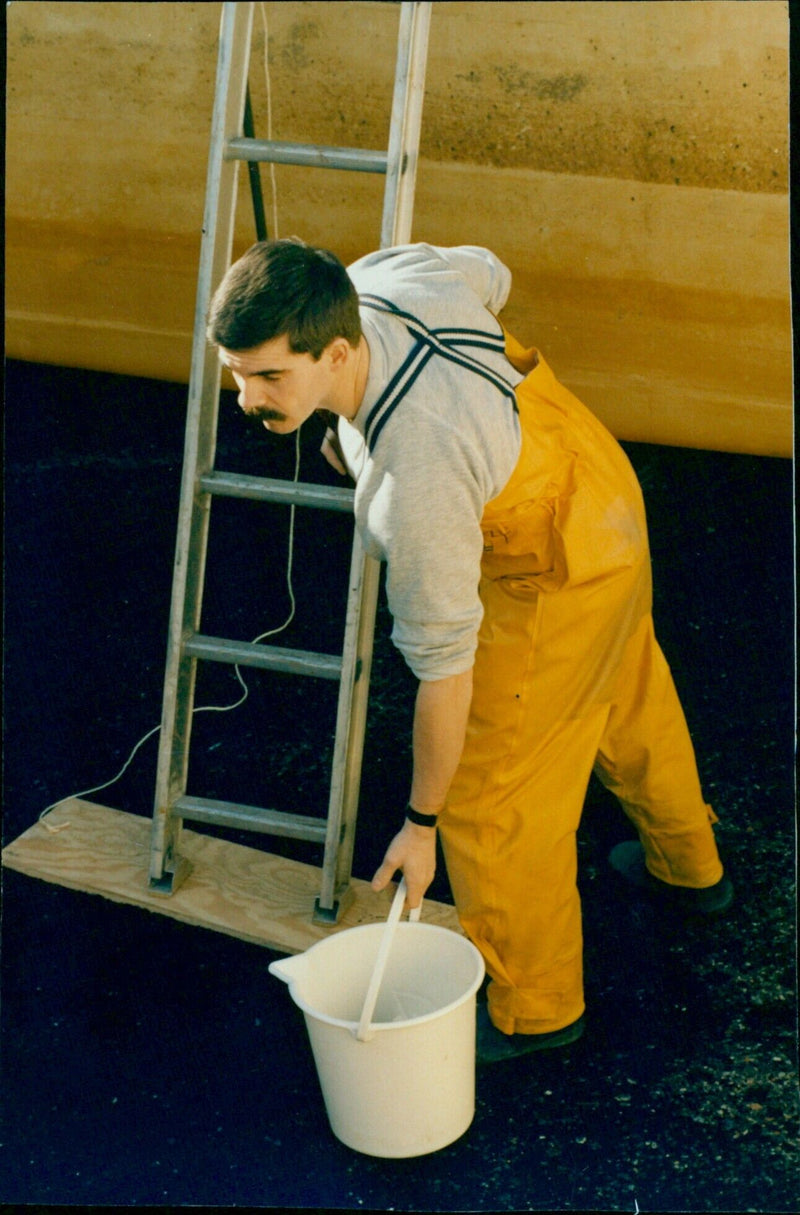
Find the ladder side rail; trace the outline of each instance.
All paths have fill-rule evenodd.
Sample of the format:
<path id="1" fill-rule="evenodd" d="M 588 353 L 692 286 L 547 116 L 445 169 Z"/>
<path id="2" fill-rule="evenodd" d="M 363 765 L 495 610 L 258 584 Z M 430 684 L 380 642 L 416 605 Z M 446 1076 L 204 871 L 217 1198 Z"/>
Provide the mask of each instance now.
<path id="1" fill-rule="evenodd" d="M 326 842 L 328 865 L 323 864 L 323 880 L 317 907 L 318 918 L 327 918 L 349 886 L 352 868 L 367 717 L 371 670 L 374 644 L 374 626 L 381 574 L 380 562 L 364 554 L 359 542 L 359 551 L 354 552 L 354 566 L 360 580 L 360 590 L 355 644 L 356 674 L 348 707 L 348 717 L 342 730 L 343 759 L 340 764 L 338 780 L 332 780 L 331 803 L 336 806 L 338 814 L 329 814 L 329 828 Z"/>
<path id="2" fill-rule="evenodd" d="M 381 563 L 365 553 L 356 534 L 354 541 L 351 584 L 359 586 L 357 607 L 351 626 L 358 636 L 352 652 L 362 668 L 351 667 L 345 655 L 337 725 L 321 891 L 316 904 L 317 919 L 335 919 L 338 911 L 337 900 L 348 886 L 351 873 L 367 711 L 374 631 Z M 410 241 L 431 11 L 431 1 L 405 0 L 401 7 L 381 234 L 381 248 Z"/>
<path id="3" fill-rule="evenodd" d="M 188 866 L 177 858 L 181 820 L 170 815 L 170 806 L 185 790 L 188 767 L 188 750 L 193 709 L 196 660 L 183 654 L 183 639 L 199 627 L 207 543 L 210 496 L 199 491 L 197 475 L 212 468 L 215 453 L 220 370 L 216 352 L 208 346 L 205 335 L 206 317 L 214 284 L 222 277 L 230 261 L 233 240 L 238 166 L 223 159 L 224 144 L 231 133 L 241 130 L 247 80 L 254 3 L 223 3 L 197 291 L 183 468 L 155 798 L 151 839 L 150 888 L 168 893 L 182 880 Z"/>
<path id="4" fill-rule="evenodd" d="M 374 624 L 380 576 L 380 563 L 365 555 L 358 533 L 354 532 L 349 579 L 342 672 L 337 710 L 321 889 L 315 907 L 315 917 L 320 920 L 336 920 L 338 900 L 349 885 L 359 791 L 373 648 Z"/>
<path id="5" fill-rule="evenodd" d="M 398 40 L 398 54 L 393 101 L 388 155 L 389 159 L 381 231 L 381 249 L 410 242 L 420 141 L 421 121 L 432 3 L 428 0 L 420 2 L 402 4 Z"/>

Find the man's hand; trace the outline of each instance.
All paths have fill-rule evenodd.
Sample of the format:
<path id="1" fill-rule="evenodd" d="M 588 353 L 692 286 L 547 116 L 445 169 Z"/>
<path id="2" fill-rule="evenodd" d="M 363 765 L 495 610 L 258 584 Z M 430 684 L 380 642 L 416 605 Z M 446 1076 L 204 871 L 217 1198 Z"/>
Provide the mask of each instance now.
<path id="1" fill-rule="evenodd" d="M 421 827 L 406 820 L 403 827 L 390 843 L 382 864 L 373 877 L 372 890 L 379 891 L 385 889 L 398 869 L 402 871 L 406 881 L 408 908 L 413 909 L 419 906 L 434 877 L 436 865 L 436 827 Z"/>
<path id="2" fill-rule="evenodd" d="M 342 475 L 347 475 L 347 470 L 345 466 L 337 434 L 333 428 L 328 427 L 321 447 L 321 453 L 330 465 L 338 472 Z"/>

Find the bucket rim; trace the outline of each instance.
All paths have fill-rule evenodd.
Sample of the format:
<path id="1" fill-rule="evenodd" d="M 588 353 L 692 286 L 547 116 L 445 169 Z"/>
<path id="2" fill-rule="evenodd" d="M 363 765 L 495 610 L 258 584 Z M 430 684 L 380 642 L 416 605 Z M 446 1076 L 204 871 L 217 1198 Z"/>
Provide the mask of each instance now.
<path id="1" fill-rule="evenodd" d="M 445 1005 L 430 1012 L 402 1020 L 387 1022 L 371 1022 L 369 1035 L 417 1026 L 442 1017 L 472 997 L 481 985 L 485 974 L 485 962 L 479 950 L 465 935 L 440 925 L 402 922 L 396 926 L 396 931 L 432 931 L 454 937 L 471 951 L 477 963 L 475 976 L 466 990 L 459 996 Z M 297 1007 L 306 1015 L 325 1024 L 352 1032 L 358 1029 L 359 1020 L 334 1017 L 313 1007 L 296 992 L 297 979 L 289 979 L 288 984 L 289 993 Z M 383 930 L 383 922 L 375 924 L 360 925 L 334 933 L 313 945 L 305 952 L 309 954 L 332 941 L 344 933 L 356 933 L 378 929 Z"/>

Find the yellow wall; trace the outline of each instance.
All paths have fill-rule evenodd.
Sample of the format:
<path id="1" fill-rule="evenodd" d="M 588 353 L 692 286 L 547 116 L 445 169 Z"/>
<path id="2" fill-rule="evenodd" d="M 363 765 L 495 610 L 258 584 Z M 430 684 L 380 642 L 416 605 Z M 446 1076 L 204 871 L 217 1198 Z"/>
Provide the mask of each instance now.
<path id="1" fill-rule="evenodd" d="M 788 227 L 788 13 L 784 0 L 669 0 L 452 3 L 434 3 L 414 237 L 438 243 L 486 243 L 512 266 L 514 286 L 505 319 L 522 340 L 540 346 L 557 372 L 622 438 L 781 455 L 790 455 L 792 434 Z M 7 268 L 7 351 L 13 357 L 181 380 L 188 371 L 219 12 L 217 3 L 17 3 L 8 7 Z M 392 2 L 267 2 L 274 137 L 379 148 L 386 146 L 398 9 Z M 276 167 L 279 231 L 332 247 L 346 262 L 377 245 L 383 180 L 376 176 Z M 251 81 L 258 134 L 267 133 L 262 8 L 257 4 Z M 254 239 L 245 173 L 243 169 L 236 247 Z"/>

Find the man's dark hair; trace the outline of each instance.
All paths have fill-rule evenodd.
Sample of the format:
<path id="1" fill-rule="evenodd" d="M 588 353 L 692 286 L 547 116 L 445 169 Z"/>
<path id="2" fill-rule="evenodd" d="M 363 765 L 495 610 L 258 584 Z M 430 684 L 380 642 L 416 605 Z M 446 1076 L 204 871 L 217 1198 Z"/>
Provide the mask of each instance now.
<path id="1" fill-rule="evenodd" d="M 316 361 L 335 337 L 343 337 L 355 348 L 362 337 L 357 293 L 343 265 L 335 255 L 324 249 L 311 247 L 297 238 L 280 240 L 258 242 L 230 267 L 214 295 L 209 313 L 207 335 L 212 343 L 232 351 L 248 350 L 286 333 L 290 349 L 296 353 L 310 353 Z"/>

